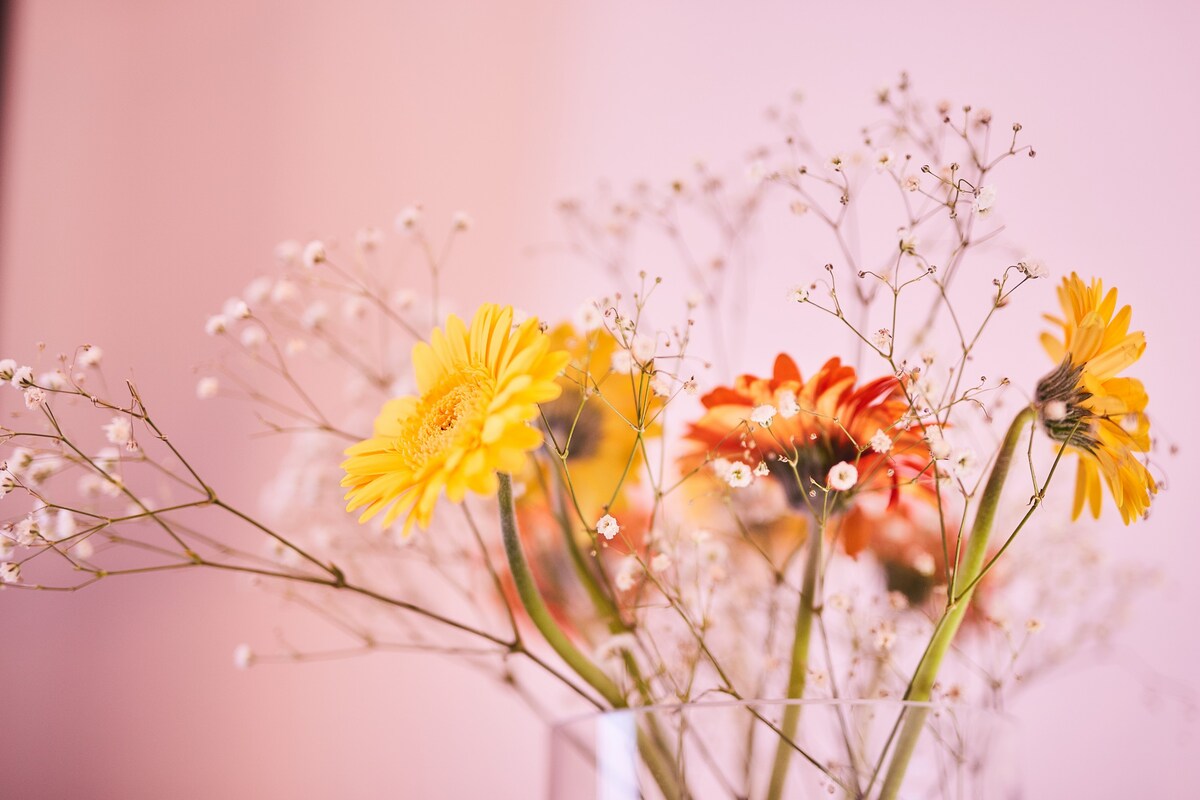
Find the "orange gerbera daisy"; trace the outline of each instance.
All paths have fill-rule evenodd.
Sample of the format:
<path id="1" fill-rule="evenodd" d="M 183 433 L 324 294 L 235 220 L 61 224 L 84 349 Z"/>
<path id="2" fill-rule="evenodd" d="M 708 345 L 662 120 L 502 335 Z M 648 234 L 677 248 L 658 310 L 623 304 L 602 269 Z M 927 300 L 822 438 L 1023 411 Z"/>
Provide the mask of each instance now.
<path id="1" fill-rule="evenodd" d="M 771 378 L 741 375 L 731 387 L 719 387 L 702 398 L 707 413 L 691 427 L 685 437 L 702 446 L 684 458 L 683 467 L 691 469 L 719 459 L 733 464 L 729 482 L 736 486 L 748 469 L 780 479 L 794 508 L 821 507 L 821 500 L 812 501 L 818 486 L 837 489 L 831 510 L 840 510 L 849 496 L 862 491 L 888 491 L 895 502 L 900 485 L 918 480 L 929 463 L 929 452 L 918 426 L 907 424 L 910 405 L 899 380 L 889 375 L 856 387 L 856 370 L 833 357 L 806 381 L 789 355 L 778 355 Z"/>
<path id="2" fill-rule="evenodd" d="M 1039 383 L 1036 400 L 1044 426 L 1051 437 L 1067 444 L 1079 457 L 1073 518 L 1078 518 L 1086 504 L 1098 519 L 1102 500 L 1102 476 L 1126 524 L 1145 514 L 1158 485 L 1138 456 L 1150 450 L 1149 421 L 1145 411 L 1149 399 L 1141 380 L 1118 376 L 1140 358 L 1146 345 L 1143 331 L 1129 332 L 1132 311 L 1128 304 L 1117 310 L 1117 289 L 1105 290 L 1099 278 L 1087 284 L 1074 272 L 1057 289 L 1063 317 L 1045 316 L 1061 329 L 1061 338 L 1047 332 L 1040 337 L 1045 350 L 1060 365 Z"/>

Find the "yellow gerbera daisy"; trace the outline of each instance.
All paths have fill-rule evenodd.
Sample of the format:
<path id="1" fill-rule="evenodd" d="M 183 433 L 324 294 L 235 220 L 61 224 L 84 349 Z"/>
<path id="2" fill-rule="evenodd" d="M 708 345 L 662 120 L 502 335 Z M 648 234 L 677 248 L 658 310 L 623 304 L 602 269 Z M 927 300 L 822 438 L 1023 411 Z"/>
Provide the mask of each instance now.
<path id="1" fill-rule="evenodd" d="M 537 320 L 531 317 L 514 329 L 512 308 L 485 303 L 476 313 L 469 329 L 459 317 L 450 315 L 444 330 L 434 329 L 429 342 L 418 342 L 411 353 L 419 395 L 388 400 L 376 420 L 374 436 L 346 450 L 344 487 L 349 487 L 347 511 L 366 507 L 359 520 L 365 522 L 390 505 L 383 522 L 390 525 L 400 514 L 407 514 L 403 532 L 408 535 L 414 523 L 427 529 L 436 501 L 443 491 L 452 502 L 461 502 L 468 490 L 481 495 L 491 495 L 498 489 L 497 471 L 518 472 L 525 467 L 528 452 L 542 444 L 542 433 L 527 423 L 538 415 L 538 404 L 556 399 L 562 390 L 555 380 L 570 356 L 564 351 L 552 350 L 550 339 L 541 331 Z"/>
<path id="2" fill-rule="evenodd" d="M 1064 317 L 1045 316 L 1062 329 L 1061 338 L 1046 332 L 1040 337 L 1045 350 L 1060 366 L 1039 383 L 1037 398 L 1044 426 L 1053 439 L 1067 443 L 1079 456 L 1073 518 L 1078 518 L 1086 504 L 1095 518 L 1099 517 L 1103 493 L 1100 482 L 1102 476 L 1126 524 L 1144 515 L 1157 488 L 1155 480 L 1138 456 L 1150 448 L 1149 421 L 1145 413 L 1148 397 L 1141 380 L 1118 375 L 1138 360 L 1146 347 L 1144 332 L 1129 332 L 1131 308 L 1127 305 L 1117 310 L 1117 289 L 1105 290 L 1099 278 L 1087 284 L 1074 272 L 1057 290 Z"/>

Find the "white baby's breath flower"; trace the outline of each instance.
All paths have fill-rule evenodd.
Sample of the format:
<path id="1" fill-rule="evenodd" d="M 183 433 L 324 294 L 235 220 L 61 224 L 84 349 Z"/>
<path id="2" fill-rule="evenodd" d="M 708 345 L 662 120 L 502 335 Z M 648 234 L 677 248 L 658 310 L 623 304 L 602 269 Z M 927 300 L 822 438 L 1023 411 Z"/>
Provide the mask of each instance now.
<path id="1" fill-rule="evenodd" d="M 612 540 L 619 532 L 621 528 L 617 520 L 611 514 L 605 514 L 596 522 L 596 532 L 607 540 Z"/>
<path id="2" fill-rule="evenodd" d="M 302 264 L 307 268 L 311 269 L 327 260 L 327 252 L 324 243 L 318 240 L 311 240 L 304 248 L 302 256 Z"/>
<path id="3" fill-rule="evenodd" d="M 55 456 L 45 456 L 35 459 L 27 470 L 25 477 L 31 482 L 35 484 L 40 484 L 52 477 L 62 466 L 62 460 Z"/>
<path id="4" fill-rule="evenodd" d="M 841 172 L 845 164 L 845 157 L 839 153 L 831 156 L 828 160 L 827 164 L 830 169 L 837 172 Z"/>
<path id="5" fill-rule="evenodd" d="M 365 252 L 371 252 L 377 249 L 383 240 L 383 233 L 379 228 L 373 227 L 367 227 L 359 230 L 356 234 L 355 240 L 358 247 Z"/>
<path id="6" fill-rule="evenodd" d="M 7 382 L 11 380 L 18 366 L 16 362 L 12 359 L 2 359 L 0 362 L 0 382 Z"/>
<path id="7" fill-rule="evenodd" d="M 291 281 L 284 279 L 276 281 L 270 292 L 270 299 L 272 303 L 278 304 L 282 304 L 296 300 L 299 296 L 299 291 L 296 285 Z"/>
<path id="8" fill-rule="evenodd" d="M 881 454 L 885 454 L 891 450 L 893 445 L 892 439 L 883 429 L 878 429 L 872 436 L 869 443 L 872 450 L 877 453 Z"/>
<path id="9" fill-rule="evenodd" d="M 753 474 L 757 477 L 764 477 L 770 475 L 770 468 L 766 461 L 761 461 L 754 467 Z"/>
<path id="10" fill-rule="evenodd" d="M 324 302 L 320 301 L 316 301 L 307 307 L 301 316 L 300 322 L 305 329 L 310 331 L 318 329 L 326 322 L 329 313 L 328 308 Z"/>
<path id="11" fill-rule="evenodd" d="M 628 350 L 618 350 L 613 353 L 610 361 L 612 370 L 616 373 L 621 374 L 625 374 L 633 372 L 635 368 L 635 364 L 631 355 Z"/>
<path id="12" fill-rule="evenodd" d="M 288 267 L 297 264 L 303 251 L 303 247 L 300 242 L 293 240 L 285 240 L 277 244 L 274 249 L 274 256 L 276 260 L 281 266 Z"/>
<path id="13" fill-rule="evenodd" d="M 725 473 L 724 478 L 727 484 L 733 488 L 743 488 L 749 486 L 753 480 L 753 473 L 751 468 L 746 464 L 740 461 L 735 461 L 730 463 Z"/>
<path id="14" fill-rule="evenodd" d="M 809 291 L 803 287 L 794 287 L 789 291 L 788 298 L 790 301 L 798 304 L 802 304 L 808 301 L 809 297 Z"/>
<path id="15" fill-rule="evenodd" d="M 651 381 L 650 387 L 653 393 L 659 397 L 670 397 L 673 386 L 671 378 L 665 373 L 661 371 L 656 371 Z"/>
<path id="16" fill-rule="evenodd" d="M 232 297 L 225 302 L 222 308 L 222 314 L 229 319 L 238 320 L 248 319 L 251 315 L 250 307 L 246 301 L 238 297 Z"/>
<path id="17" fill-rule="evenodd" d="M 699 390 L 699 384 L 693 379 L 687 379 L 683 385 L 683 391 L 690 396 L 695 396 Z"/>
<path id="18" fill-rule="evenodd" d="M 236 668 L 242 670 L 248 669 L 254 662 L 254 654 L 252 649 L 249 644 L 242 643 L 235 647 L 233 653 L 233 663 Z"/>
<path id="19" fill-rule="evenodd" d="M 872 343 L 880 350 L 886 352 L 890 350 L 892 343 L 892 335 L 890 330 L 886 328 L 880 328 L 872 335 Z"/>
<path id="20" fill-rule="evenodd" d="M 889 149 L 882 149 L 875 152 L 874 163 L 876 172 L 884 172 L 894 162 L 894 153 Z"/>
<path id="21" fill-rule="evenodd" d="M 9 584 L 14 584 L 19 582 L 20 578 L 20 565 L 13 562 L 0 563 L 0 583 Z"/>
<path id="22" fill-rule="evenodd" d="M 922 575 L 929 576 L 933 574 L 936 568 L 936 562 L 932 555 L 928 553 L 921 553 L 913 559 L 912 565 L 915 571 Z"/>
<path id="23" fill-rule="evenodd" d="M 789 210 L 794 214 L 798 216 L 806 214 L 810 209 L 809 205 L 799 200 L 789 203 Z"/>
<path id="24" fill-rule="evenodd" d="M 89 538 L 83 538 L 71 548 L 71 553 L 73 557 L 79 560 L 86 561 L 90 560 L 96 551 L 94 546 Z"/>
<path id="25" fill-rule="evenodd" d="M 587 300 L 579 306 L 575 313 L 574 318 L 577 326 L 581 331 L 589 333 L 598 329 L 603 325 L 603 314 L 594 300 Z"/>
<path id="26" fill-rule="evenodd" d="M 801 410 L 795 392 L 791 390 L 783 390 L 777 393 L 776 398 L 778 412 L 781 418 L 785 419 L 789 419 L 799 414 Z"/>
<path id="27" fill-rule="evenodd" d="M 14 370 L 10 379 L 10 383 L 14 388 L 23 389 L 33 384 L 33 371 L 31 367 L 27 366 L 19 366 Z"/>
<path id="28" fill-rule="evenodd" d="M 951 455 L 952 468 L 955 475 L 960 478 L 967 478 L 974 474 L 978 466 L 978 462 L 977 458 L 972 450 L 965 448 L 960 448 Z"/>
<path id="29" fill-rule="evenodd" d="M 473 218 L 465 212 L 461 211 L 456 211 L 452 217 L 452 225 L 455 231 L 467 231 L 473 226 L 474 222 Z"/>
<path id="30" fill-rule="evenodd" d="M 910 175 L 905 177 L 903 184 L 904 190 L 911 192 L 915 192 L 919 190 L 920 186 L 920 178 L 916 175 Z"/>
<path id="31" fill-rule="evenodd" d="M 29 547 L 36 543 L 40 536 L 40 532 L 38 524 L 33 515 L 29 514 L 13 525 L 12 532 L 13 537 L 16 543 L 24 547 Z"/>
<path id="32" fill-rule="evenodd" d="M 54 541 L 63 541 L 69 539 L 77 534 L 78 530 L 78 526 L 74 514 L 70 511 L 66 509 L 59 509 L 55 515 L 54 530 Z"/>
<path id="33" fill-rule="evenodd" d="M 1045 403 L 1042 409 L 1042 415 L 1045 420 L 1050 421 L 1060 421 L 1065 418 L 1068 412 L 1067 404 L 1061 400 L 1052 400 Z"/>
<path id="34" fill-rule="evenodd" d="M 0 499 L 5 496 L 18 486 L 18 481 L 12 471 L 8 468 L 2 468 L 0 471 Z"/>
<path id="35" fill-rule="evenodd" d="M 46 398 L 45 392 L 40 388 L 33 386 L 26 389 L 23 394 L 24 404 L 28 410 L 35 410 L 40 408 L 45 404 Z"/>
<path id="36" fill-rule="evenodd" d="M 202 378 L 197 382 L 196 389 L 196 396 L 200 399 L 211 399 L 217 395 L 219 388 L 219 380 L 215 377 L 208 376 Z"/>
<path id="37" fill-rule="evenodd" d="M 81 366 L 92 368 L 99 366 L 103 356 L 103 350 L 97 346 L 90 345 L 84 347 L 83 351 L 78 355 L 77 361 Z"/>
<path id="38" fill-rule="evenodd" d="M 213 336 L 225 333 L 228 329 L 229 321 L 227 317 L 222 314 L 217 314 L 209 317 L 205 324 L 205 331 L 208 335 Z"/>
<path id="39" fill-rule="evenodd" d="M 997 191 L 994 185 L 989 184 L 979 188 L 976 193 L 972 208 L 979 216 L 986 216 L 991 212 L 995 204 Z"/>
<path id="40" fill-rule="evenodd" d="M 650 569 L 656 573 L 662 573 L 670 569 L 672 562 L 670 556 L 666 553 L 660 552 L 653 556 L 650 562 Z"/>
<path id="41" fill-rule="evenodd" d="M 931 426 L 926 428 L 925 434 L 925 438 L 933 458 L 939 460 L 949 459 L 951 453 L 951 449 L 950 445 L 946 439 L 942 430 L 939 426 Z"/>
<path id="42" fill-rule="evenodd" d="M 1017 265 L 1020 270 L 1030 278 L 1035 279 L 1045 278 L 1049 276 L 1049 271 L 1044 262 L 1040 260 L 1026 257 L 1018 261 Z"/>
<path id="43" fill-rule="evenodd" d="M 847 491 L 853 488 L 857 484 L 859 475 L 856 466 L 844 461 L 833 466 L 828 473 L 828 482 L 829 488 L 838 491 Z"/>
<path id="44" fill-rule="evenodd" d="M 626 556 L 620 563 L 614 577 L 614 583 L 617 589 L 622 592 L 630 591 L 636 584 L 638 579 L 642 573 L 642 566 L 634 556 Z"/>
<path id="45" fill-rule="evenodd" d="M 642 334 L 635 335 L 631 344 L 631 351 L 633 356 L 638 362 L 643 364 L 647 363 L 653 359 L 656 353 L 656 341 L 655 337 Z"/>
<path id="46" fill-rule="evenodd" d="M 48 390 L 61 391 L 67 388 L 68 384 L 66 376 L 59 370 L 44 372 L 38 376 L 36 381 L 37 385 Z"/>
<path id="47" fill-rule="evenodd" d="M 1028 633 L 1033 634 L 1040 632 L 1044 629 L 1044 623 L 1039 619 L 1035 618 L 1031 618 L 1026 621 L 1025 627 Z"/>
<path id="48" fill-rule="evenodd" d="M 241 293 L 248 305 L 259 305 L 265 302 L 269 298 L 272 286 L 272 280 L 265 276 L 261 276 L 252 280 Z"/>
<path id="49" fill-rule="evenodd" d="M 397 215 L 395 219 L 395 227 L 398 232 L 406 232 L 415 228 L 420 220 L 421 214 L 421 210 L 419 206 L 411 205 L 402 209 Z"/>
<path id="50" fill-rule="evenodd" d="M 762 404 L 757 406 L 751 411 L 750 420 L 759 425 L 765 427 L 769 427 L 779 410 L 774 405 L 768 404 Z"/>
<path id="51" fill-rule="evenodd" d="M 250 350 L 254 350 L 263 344 L 266 340 L 266 332 L 260 327 L 252 325 L 243 329 L 239 337 L 239 340 L 242 346 Z"/>
<path id="52" fill-rule="evenodd" d="M 108 442 L 112 444 L 123 446 L 128 444 L 133 436 L 132 424 L 127 416 L 121 415 L 113 417 L 110 422 L 102 427 Z"/>

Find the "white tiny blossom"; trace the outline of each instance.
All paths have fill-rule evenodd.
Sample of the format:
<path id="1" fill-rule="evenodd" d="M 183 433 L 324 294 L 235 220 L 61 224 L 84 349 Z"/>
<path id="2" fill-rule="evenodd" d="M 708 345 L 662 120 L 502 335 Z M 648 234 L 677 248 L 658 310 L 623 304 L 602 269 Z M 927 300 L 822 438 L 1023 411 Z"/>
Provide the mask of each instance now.
<path id="1" fill-rule="evenodd" d="M 828 161 L 828 166 L 834 171 L 841 172 L 844 166 L 845 160 L 843 154 L 833 154 Z"/>
<path id="2" fill-rule="evenodd" d="M 595 528 L 598 534 L 603 536 L 607 540 L 612 540 L 619 532 L 621 528 L 617 520 L 612 515 L 606 514 L 597 521 Z"/>
<path id="3" fill-rule="evenodd" d="M 40 386 L 50 390 L 59 391 L 63 390 L 68 386 L 66 378 L 60 370 L 54 370 L 43 373 L 37 377 L 37 384 Z"/>
<path id="4" fill-rule="evenodd" d="M 757 405 L 751 412 L 750 420 L 759 425 L 765 427 L 769 426 L 778 412 L 778 410 L 774 405 L 768 404 Z"/>
<path id="5" fill-rule="evenodd" d="M 272 280 L 265 276 L 261 276 L 252 280 L 245 288 L 242 293 L 245 300 L 249 305 L 259 305 L 266 301 L 270 296 L 272 285 Z"/>
<path id="6" fill-rule="evenodd" d="M 99 365 L 103 356 L 103 351 L 98 346 L 86 346 L 79 356 L 77 360 L 80 365 L 86 367 L 95 367 Z"/>
<path id="7" fill-rule="evenodd" d="M 228 329 L 229 319 L 221 314 L 209 316 L 205 324 L 205 331 L 208 335 L 213 336 L 225 333 Z"/>
<path id="8" fill-rule="evenodd" d="M 1052 400 L 1044 404 L 1042 411 L 1044 419 L 1050 421 L 1061 421 L 1067 416 L 1068 410 L 1067 404 L 1061 400 Z"/>
<path id="9" fill-rule="evenodd" d="M 25 406 L 29 410 L 35 410 L 42 407 L 45 403 L 46 399 L 46 395 L 44 391 L 37 387 L 29 387 L 24 392 L 23 397 Z"/>
<path id="10" fill-rule="evenodd" d="M 307 330 L 315 330 L 321 327 L 328 318 L 328 308 L 325 303 L 321 301 L 317 301 L 308 306 L 303 313 L 300 320 L 302 326 Z"/>
<path id="11" fill-rule="evenodd" d="M 892 333 L 886 328 L 882 328 L 873 333 L 872 342 L 879 350 L 886 352 L 890 350 L 892 343 Z"/>
<path id="12" fill-rule="evenodd" d="M 634 372 L 635 366 L 631 354 L 625 350 L 618 350 L 611 356 L 611 367 L 613 371 L 619 374 L 624 374 Z"/>
<path id="13" fill-rule="evenodd" d="M 286 240 L 277 244 L 274 249 L 274 256 L 277 262 L 283 266 L 294 266 L 300 258 L 303 250 L 303 247 L 300 242 L 293 240 Z"/>
<path id="14" fill-rule="evenodd" d="M 9 468 L 4 468 L 0 470 L 0 499 L 5 496 L 18 486 L 18 480 Z"/>
<path id="15" fill-rule="evenodd" d="M 746 172 L 747 180 L 753 185 L 761 184 L 766 178 L 768 174 L 767 166 L 763 160 L 756 159 L 747 165 Z"/>
<path id="16" fill-rule="evenodd" d="M 219 380 L 215 377 L 202 377 L 197 383 L 196 388 L 196 394 L 199 399 L 210 399 L 216 396 L 219 389 Z"/>
<path id="17" fill-rule="evenodd" d="M 886 432 L 881 429 L 877 429 L 870 439 L 870 446 L 873 451 L 880 454 L 885 454 L 891 450 L 893 445 L 892 439 Z"/>
<path id="18" fill-rule="evenodd" d="M 27 471 L 26 476 L 32 483 L 39 484 L 53 476 L 63 464 L 59 458 L 52 456 L 48 456 L 35 459 Z"/>
<path id="19" fill-rule="evenodd" d="M 299 291 L 294 283 L 285 279 L 281 279 L 276 282 L 271 290 L 270 299 L 273 303 L 280 304 L 295 300 L 299 297 Z"/>
<path id="20" fill-rule="evenodd" d="M 111 421 L 102 427 L 108 442 L 117 445 L 127 445 L 133 436 L 132 424 L 127 416 L 121 415 L 113 417 Z"/>
<path id="21" fill-rule="evenodd" d="M 877 172 L 883 172 L 891 165 L 894 160 L 894 153 L 889 149 L 882 149 L 875 152 L 874 165 Z"/>
<path id="22" fill-rule="evenodd" d="M 995 205 L 997 191 L 994 185 L 986 185 L 978 188 L 973 204 L 973 210 L 981 216 L 985 216 L 989 214 Z"/>
<path id="23" fill-rule="evenodd" d="M 90 539 L 86 538 L 81 540 L 71 548 L 71 552 L 74 557 L 80 560 L 86 561 L 92 558 L 95 552 L 95 548 Z"/>
<path id="24" fill-rule="evenodd" d="M 875 637 L 874 642 L 877 649 L 881 651 L 886 651 L 890 649 L 895 642 L 897 637 L 894 625 L 890 620 L 883 620 L 874 631 Z"/>
<path id="25" fill-rule="evenodd" d="M 758 477 L 764 477 L 770 475 L 770 468 L 766 461 L 761 461 L 754 467 L 753 474 Z"/>
<path id="26" fill-rule="evenodd" d="M 941 428 L 936 426 L 931 426 L 926 429 L 925 434 L 925 438 L 930 450 L 931 454 L 934 459 L 941 460 L 949 458 L 951 454 L 951 448 L 945 437 Z"/>
<path id="27" fill-rule="evenodd" d="M 973 451 L 969 449 L 963 448 L 954 452 L 951 457 L 953 471 L 955 475 L 961 478 L 967 478 L 974 474 L 978 464 L 978 461 Z"/>
<path id="28" fill-rule="evenodd" d="M 920 186 L 920 178 L 916 175 L 910 175 L 905 177 L 903 184 L 906 191 L 913 192 L 919 191 Z"/>
<path id="29" fill-rule="evenodd" d="M 932 575 L 936 568 L 936 563 L 932 555 L 928 553 L 922 553 L 913 558 L 913 568 L 919 573 L 926 576 Z"/>
<path id="30" fill-rule="evenodd" d="M 753 474 L 751 468 L 746 464 L 740 461 L 735 461 L 730 463 L 724 477 L 727 484 L 733 488 L 743 488 L 750 485 L 753 480 Z"/>
<path id="31" fill-rule="evenodd" d="M 34 460 L 34 453 L 27 448 L 21 447 L 16 447 L 10 453 L 6 460 L 7 468 L 15 474 L 19 474 L 29 468 L 32 464 Z"/>
<path id="32" fill-rule="evenodd" d="M 0 561 L 6 561 L 11 559 L 16 549 L 16 543 L 2 530 L 0 530 Z"/>
<path id="33" fill-rule="evenodd" d="M 666 553 L 658 553 L 652 557 L 650 564 L 650 568 L 653 572 L 660 573 L 667 571 L 671 567 L 672 563 L 670 556 Z"/>
<path id="34" fill-rule="evenodd" d="M 420 219 L 421 215 L 420 207 L 415 205 L 403 208 L 397 215 L 395 219 L 395 227 L 398 232 L 405 232 L 411 230 L 416 226 Z"/>
<path id="35" fill-rule="evenodd" d="M 690 396 L 694 396 L 698 393 L 699 389 L 698 383 L 693 379 L 689 379 L 683 383 L 683 389 L 686 394 Z"/>
<path id="36" fill-rule="evenodd" d="M 236 668 L 243 670 L 247 669 L 254 663 L 254 652 L 248 644 L 243 643 L 236 646 L 233 652 L 233 662 Z"/>
<path id="37" fill-rule="evenodd" d="M 13 359 L 4 359 L 0 361 L 0 381 L 6 382 L 11 380 L 18 365 Z"/>
<path id="38" fill-rule="evenodd" d="M 843 461 L 833 466 L 828 473 L 828 484 L 830 488 L 836 491 L 847 491 L 853 488 L 857 484 L 859 476 L 857 468 L 853 465 Z"/>
<path id="39" fill-rule="evenodd" d="M 361 250 L 365 252 L 372 252 L 383 242 L 383 233 L 379 228 L 373 227 L 366 227 L 358 231 L 355 238 L 356 243 Z"/>
<path id="40" fill-rule="evenodd" d="M 577 326 L 584 332 L 590 332 L 599 329 L 603 324 L 603 315 L 595 301 L 589 300 L 583 303 L 575 312 L 575 321 Z"/>
<path id="41" fill-rule="evenodd" d="M 650 388 L 655 395 L 661 397 L 670 397 L 673 385 L 670 377 L 665 373 L 660 371 L 656 371 L 650 383 Z"/>
<path id="42" fill-rule="evenodd" d="M 250 307 L 246 301 L 238 297 L 231 297 L 223 305 L 221 313 L 229 319 L 243 320 L 248 319 L 251 315 Z"/>
<path id="43" fill-rule="evenodd" d="M 55 541 L 63 541 L 69 539 L 77 534 L 78 530 L 78 526 L 74 515 L 71 511 L 64 509 L 59 509 L 55 515 L 54 532 L 54 537 Z"/>
<path id="44" fill-rule="evenodd" d="M 14 388 L 22 389 L 33 384 L 33 371 L 31 367 L 27 366 L 20 366 L 14 370 L 10 382 Z"/>
<path id="45" fill-rule="evenodd" d="M 809 292 L 806 288 L 800 287 L 795 287 L 789 291 L 788 298 L 790 301 L 798 304 L 802 304 L 808 301 L 809 297 Z"/>
<path id="46" fill-rule="evenodd" d="M 251 350 L 255 349 L 262 345 L 266 340 L 266 332 L 260 327 L 252 325 L 243 329 L 239 337 L 242 346 Z"/>
<path id="47" fill-rule="evenodd" d="M 789 208 L 793 214 L 798 216 L 806 214 L 810 209 L 809 205 L 801 201 L 794 201 L 790 203 Z"/>
<path id="48" fill-rule="evenodd" d="M 20 565 L 12 562 L 0 563 L 0 583 L 14 584 L 20 581 Z"/>
<path id="49" fill-rule="evenodd" d="M 1031 618 L 1026 621 L 1026 630 L 1031 634 L 1038 633 L 1044 629 L 1044 623 L 1040 620 L 1036 618 Z"/>
<path id="50" fill-rule="evenodd" d="M 14 540 L 20 545 L 26 547 L 32 546 L 38 539 L 40 535 L 38 524 L 34 517 L 31 513 L 13 525 L 12 531 Z"/>
<path id="51" fill-rule="evenodd" d="M 779 415 L 784 419 L 789 419 L 799 414 L 801 410 L 795 392 L 791 390 L 783 390 L 777 393 L 776 398 Z"/>
<path id="52" fill-rule="evenodd" d="M 318 240 L 312 240 L 304 248 L 302 256 L 302 263 L 305 267 L 310 269 L 327 260 L 327 253 L 324 243 Z"/>
<path id="53" fill-rule="evenodd" d="M 655 337 L 649 336 L 642 334 L 635 335 L 631 344 L 631 351 L 634 358 L 640 363 L 646 363 L 652 360 L 656 353 L 656 342 Z"/>
<path id="54" fill-rule="evenodd" d="M 614 583 L 617 589 L 622 592 L 628 591 L 634 587 L 642 571 L 641 566 L 637 559 L 632 556 L 626 556 L 621 562 L 616 572 L 614 579 Z"/>
<path id="55" fill-rule="evenodd" d="M 1045 263 L 1039 260 L 1030 258 L 1025 258 L 1017 262 L 1018 268 L 1029 277 L 1033 279 L 1045 278 L 1049 276 L 1049 271 Z"/>
<path id="56" fill-rule="evenodd" d="M 457 231 L 467 231 L 473 226 L 474 222 L 473 217 L 462 211 L 458 211 L 453 214 L 452 219 L 452 226 Z"/>

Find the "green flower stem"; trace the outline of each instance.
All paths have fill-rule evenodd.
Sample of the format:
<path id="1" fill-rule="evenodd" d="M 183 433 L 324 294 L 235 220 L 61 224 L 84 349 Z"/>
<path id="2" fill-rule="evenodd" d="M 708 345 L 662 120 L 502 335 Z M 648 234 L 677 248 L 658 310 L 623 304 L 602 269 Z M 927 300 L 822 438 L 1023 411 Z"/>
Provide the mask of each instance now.
<path id="1" fill-rule="evenodd" d="M 823 530 L 818 528 L 810 537 L 804 569 L 799 608 L 796 617 L 787 694 L 789 700 L 802 699 L 805 690 L 808 668 L 808 660 L 813 618 L 817 577 L 822 556 Z M 792 752 L 795 748 L 793 743 L 801 711 L 800 704 L 790 703 L 785 706 L 780 728 L 782 735 L 777 747 L 767 795 L 768 800 L 778 800 L 782 797 Z"/>
<path id="2" fill-rule="evenodd" d="M 517 592 L 530 619 L 552 649 L 585 681 L 594 689 L 615 709 L 629 708 L 625 696 L 609 676 L 578 649 L 555 621 L 538 590 L 521 545 L 514 508 L 511 477 L 505 473 L 500 473 L 498 496 L 503 540 L 507 559 Z M 644 761 L 667 798 L 679 798 L 680 794 L 674 768 L 639 726 L 638 733 L 638 747 Z"/>
<path id="3" fill-rule="evenodd" d="M 910 684 L 905 700 L 921 703 L 928 703 L 941 664 L 955 637 L 975 592 L 976 580 L 986 561 L 988 543 L 1003 490 L 1019 441 L 1036 414 L 1032 407 L 1027 407 L 1019 413 L 1010 426 L 989 477 L 976 513 L 961 570 L 962 581 L 958 579 L 957 571 L 951 586 L 960 585 L 967 587 L 959 596 L 949 596 L 948 605 Z M 909 707 L 887 774 L 881 788 L 880 800 L 893 800 L 897 797 L 929 712 L 928 706 Z"/>

